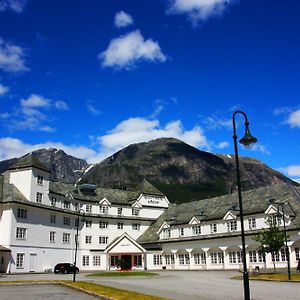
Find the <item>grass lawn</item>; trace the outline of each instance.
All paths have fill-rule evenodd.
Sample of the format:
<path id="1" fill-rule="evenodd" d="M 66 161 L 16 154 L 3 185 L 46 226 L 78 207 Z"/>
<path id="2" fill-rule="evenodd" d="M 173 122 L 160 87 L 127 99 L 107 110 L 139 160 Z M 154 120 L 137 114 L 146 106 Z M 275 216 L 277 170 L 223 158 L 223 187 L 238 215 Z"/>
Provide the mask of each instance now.
<path id="1" fill-rule="evenodd" d="M 77 288 L 100 295 L 116 300 L 133 300 L 131 299 L 138 300 L 167 300 L 167 298 L 157 297 L 159 296 L 153 296 L 136 292 L 129 291 L 115 288 L 106 286 L 104 286 L 92 283 L 82 282 L 64 282 L 66 285 Z"/>
<path id="2" fill-rule="evenodd" d="M 112 272 L 103 272 L 93 273 L 85 276 L 89 276 L 106 277 L 130 277 L 145 276 L 149 277 L 150 276 L 156 276 L 159 274 L 151 272 L 136 271 L 122 272 L 114 271 Z"/>
<path id="3" fill-rule="evenodd" d="M 280 281 L 287 281 L 288 279 L 288 274 L 281 274 L 283 273 L 277 274 L 278 273 L 274 274 L 271 273 L 267 274 L 261 274 L 248 277 L 251 279 L 265 280 Z M 300 274 L 291 274 L 291 279 L 290 281 L 300 282 Z"/>

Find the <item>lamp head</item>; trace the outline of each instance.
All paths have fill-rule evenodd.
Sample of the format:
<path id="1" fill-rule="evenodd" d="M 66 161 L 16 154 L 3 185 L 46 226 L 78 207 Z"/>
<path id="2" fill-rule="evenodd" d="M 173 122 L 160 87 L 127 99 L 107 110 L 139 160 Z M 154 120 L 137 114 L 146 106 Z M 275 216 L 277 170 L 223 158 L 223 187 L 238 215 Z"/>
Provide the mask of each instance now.
<path id="1" fill-rule="evenodd" d="M 245 133 L 243 137 L 239 140 L 239 143 L 245 146 L 246 147 L 250 147 L 255 143 L 257 142 L 257 138 L 255 138 L 255 137 L 251 135 L 249 128 L 249 122 L 245 122 Z"/>

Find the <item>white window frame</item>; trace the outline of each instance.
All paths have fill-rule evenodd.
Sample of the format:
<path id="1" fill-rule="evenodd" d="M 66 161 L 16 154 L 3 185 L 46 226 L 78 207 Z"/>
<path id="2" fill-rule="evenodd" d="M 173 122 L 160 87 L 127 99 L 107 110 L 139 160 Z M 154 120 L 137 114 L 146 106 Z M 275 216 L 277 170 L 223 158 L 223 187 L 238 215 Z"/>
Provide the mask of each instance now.
<path id="1" fill-rule="evenodd" d="M 108 221 L 99 221 L 99 228 L 102 229 L 107 229 L 108 227 Z"/>
<path id="2" fill-rule="evenodd" d="M 138 223 L 133 223 L 132 226 L 132 230 L 136 230 L 139 231 L 140 229 L 140 224 Z"/>
<path id="3" fill-rule="evenodd" d="M 16 256 L 16 268 L 19 269 L 23 269 L 24 267 L 24 262 L 25 254 L 23 253 L 17 253 Z"/>
<path id="4" fill-rule="evenodd" d="M 99 244 L 105 245 L 108 244 L 108 236 L 99 236 Z"/>
<path id="5" fill-rule="evenodd" d="M 195 225 L 191 227 L 193 228 L 192 229 L 193 235 L 200 235 L 201 233 L 201 225 Z"/>
<path id="6" fill-rule="evenodd" d="M 55 243 L 56 233 L 55 231 L 50 231 L 49 235 L 49 239 L 50 243 Z"/>
<path id="7" fill-rule="evenodd" d="M 89 255 L 82 255 L 82 266 L 86 267 L 89 266 L 89 259 L 90 259 Z"/>
<path id="8" fill-rule="evenodd" d="M 162 265 L 162 255 L 160 254 L 153 254 L 153 265 L 157 266 L 158 265 Z"/>
<path id="9" fill-rule="evenodd" d="M 27 236 L 27 228 L 19 227 L 17 227 L 16 230 L 16 239 L 19 240 L 26 240 Z"/>
<path id="10" fill-rule="evenodd" d="M 37 177 L 37 184 L 42 186 L 44 181 L 44 180 L 43 176 L 39 175 Z"/>
<path id="11" fill-rule="evenodd" d="M 71 224 L 71 218 L 69 217 L 63 217 L 63 224 L 67 226 L 70 226 Z"/>
<path id="12" fill-rule="evenodd" d="M 85 227 L 87 228 L 91 228 L 92 226 L 92 221 L 90 220 L 86 220 L 85 223 Z"/>
<path id="13" fill-rule="evenodd" d="M 92 213 L 93 208 L 92 204 L 86 204 L 86 205 L 85 209 L 86 213 Z"/>
<path id="14" fill-rule="evenodd" d="M 139 216 L 140 214 L 140 208 L 138 207 L 133 207 L 132 210 L 132 216 Z"/>
<path id="15" fill-rule="evenodd" d="M 92 236 L 90 235 L 86 235 L 85 238 L 85 243 L 88 244 L 92 244 Z"/>
<path id="16" fill-rule="evenodd" d="M 124 226 L 124 223 L 122 222 L 118 222 L 117 225 L 117 229 L 119 230 L 123 230 Z"/>
<path id="17" fill-rule="evenodd" d="M 39 192 L 36 192 L 36 203 L 42 203 L 43 201 L 43 193 Z"/>
<path id="18" fill-rule="evenodd" d="M 97 255 L 93 256 L 93 266 L 101 266 L 101 256 L 100 255 Z"/>
<path id="19" fill-rule="evenodd" d="M 69 233 L 67 233 L 63 232 L 62 236 L 62 240 L 63 244 L 70 244 L 70 238 L 71 234 Z"/>
<path id="20" fill-rule="evenodd" d="M 51 198 L 51 205 L 52 207 L 56 207 L 57 203 L 57 198 L 53 196 Z"/>
<path id="21" fill-rule="evenodd" d="M 217 233 L 218 232 L 217 223 L 213 223 L 211 224 L 210 225 L 210 232 L 213 233 Z"/>
<path id="22" fill-rule="evenodd" d="M 17 217 L 21 219 L 27 219 L 27 209 L 18 208 L 17 213 Z"/>

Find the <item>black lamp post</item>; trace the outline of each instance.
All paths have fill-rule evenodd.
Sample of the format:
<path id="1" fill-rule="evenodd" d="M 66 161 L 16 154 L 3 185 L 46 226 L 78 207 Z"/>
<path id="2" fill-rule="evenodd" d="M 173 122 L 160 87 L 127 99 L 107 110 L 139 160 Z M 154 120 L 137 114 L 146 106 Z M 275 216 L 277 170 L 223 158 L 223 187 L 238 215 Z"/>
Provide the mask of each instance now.
<path id="1" fill-rule="evenodd" d="M 284 229 L 285 241 L 286 251 L 285 249 L 287 261 L 288 273 L 288 280 L 291 280 L 291 276 L 290 261 L 289 249 L 287 244 L 287 240 L 286 225 L 285 221 L 284 206 L 287 203 L 285 202 L 281 203 L 277 203 L 279 209 L 279 206 L 281 209 L 283 221 Z M 281 212 L 279 211 L 278 211 L 279 213 Z"/>
<path id="2" fill-rule="evenodd" d="M 242 248 L 243 270 L 244 300 L 250 300 L 249 276 L 247 269 L 245 240 L 244 223 L 243 208 L 241 188 L 240 172 L 239 165 L 236 129 L 235 117 L 238 113 L 243 115 L 245 119 L 245 134 L 243 138 L 241 138 L 239 142 L 244 146 L 249 147 L 253 144 L 257 142 L 257 139 L 250 134 L 249 128 L 249 124 L 247 116 L 243 111 L 235 111 L 232 118 L 233 122 L 233 129 L 234 135 L 233 133 L 234 147 L 235 154 L 236 174 L 237 180 L 238 194 L 240 214 L 241 230 Z"/>
<path id="3" fill-rule="evenodd" d="M 76 280 L 76 268 L 77 258 L 78 242 L 78 236 L 79 228 L 80 216 L 82 212 L 83 218 L 84 221 L 85 211 L 81 209 L 80 208 L 77 212 L 76 227 L 75 245 L 75 250 L 74 265 L 73 282 L 77 281 Z"/>

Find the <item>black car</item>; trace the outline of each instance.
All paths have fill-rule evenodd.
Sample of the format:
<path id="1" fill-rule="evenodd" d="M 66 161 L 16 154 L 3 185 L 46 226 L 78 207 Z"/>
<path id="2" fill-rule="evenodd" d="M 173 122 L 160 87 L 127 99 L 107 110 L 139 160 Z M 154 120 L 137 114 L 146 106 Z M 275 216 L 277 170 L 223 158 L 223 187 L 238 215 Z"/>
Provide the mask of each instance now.
<path id="1" fill-rule="evenodd" d="M 57 264 L 54 268 L 54 272 L 55 274 L 60 273 L 68 274 L 69 273 L 74 273 L 75 269 L 77 274 L 78 272 L 79 274 L 79 268 L 74 265 L 75 264 L 67 263 L 61 263 Z"/>

